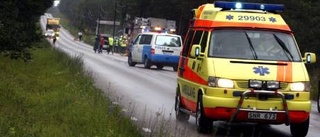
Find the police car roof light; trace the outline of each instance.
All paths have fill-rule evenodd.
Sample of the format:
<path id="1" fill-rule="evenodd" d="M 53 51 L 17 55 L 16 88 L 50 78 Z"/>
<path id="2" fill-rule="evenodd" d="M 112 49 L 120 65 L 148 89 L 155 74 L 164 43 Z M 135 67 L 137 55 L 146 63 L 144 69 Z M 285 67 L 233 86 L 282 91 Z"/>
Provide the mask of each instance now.
<path id="1" fill-rule="evenodd" d="M 219 7 L 223 9 L 239 9 L 256 10 L 262 10 L 270 12 L 282 12 L 284 9 L 284 5 L 282 4 L 272 4 L 254 3 L 249 3 L 231 2 L 221 1 L 218 1 L 214 2 L 215 7 Z"/>

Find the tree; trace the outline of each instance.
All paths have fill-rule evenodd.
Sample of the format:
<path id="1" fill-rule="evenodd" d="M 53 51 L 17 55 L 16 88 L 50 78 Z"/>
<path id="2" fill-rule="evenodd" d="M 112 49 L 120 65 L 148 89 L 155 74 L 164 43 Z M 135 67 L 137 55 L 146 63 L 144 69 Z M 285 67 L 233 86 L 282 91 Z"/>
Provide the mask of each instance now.
<path id="1" fill-rule="evenodd" d="M 1 0 L 0 5 L 0 55 L 4 56 L 8 56 L 15 59 L 22 58 L 26 60 L 31 58 L 29 50 L 34 47 L 35 47 L 35 43 L 39 42 L 41 34 L 38 30 L 39 30 L 39 17 L 45 12 L 47 8 L 51 7 L 53 3 L 53 0 L 31 0 L 33 1 L 27 0 Z"/>

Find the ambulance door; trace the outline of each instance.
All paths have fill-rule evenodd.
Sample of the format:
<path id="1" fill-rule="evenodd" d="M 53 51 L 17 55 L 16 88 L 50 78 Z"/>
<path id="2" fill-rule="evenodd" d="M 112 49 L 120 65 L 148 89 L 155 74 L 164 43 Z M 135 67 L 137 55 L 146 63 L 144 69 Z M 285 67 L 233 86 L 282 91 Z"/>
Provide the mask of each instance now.
<path id="1" fill-rule="evenodd" d="M 192 46 L 193 37 L 195 33 L 193 30 L 189 30 L 185 38 L 184 45 L 180 58 L 179 63 L 178 72 L 178 76 L 182 79 L 180 82 L 181 87 L 180 87 L 182 99 L 181 100 L 182 104 L 187 107 L 187 109 L 195 111 L 195 107 L 196 102 L 195 95 L 195 91 L 193 87 L 195 86 L 192 79 L 194 79 L 191 77 L 196 77 L 193 75 L 195 74 L 190 71 L 192 71 L 189 66 L 188 63 L 191 58 L 189 58 L 189 56 Z"/>
<path id="2" fill-rule="evenodd" d="M 182 78 L 186 78 L 185 73 L 188 61 L 188 56 L 191 49 L 192 44 L 191 43 L 192 39 L 193 40 L 194 31 L 193 30 L 189 30 L 185 38 L 182 51 L 179 62 L 178 72 L 178 76 Z"/>
<path id="3" fill-rule="evenodd" d="M 205 31 L 199 30 L 197 31 L 196 31 L 194 36 L 193 45 L 199 45 L 201 46 L 201 50 L 200 52 L 202 53 L 203 57 L 191 60 L 189 60 L 193 62 L 189 64 L 192 64 L 192 69 L 198 76 L 203 78 L 203 75 L 208 73 L 209 72 L 204 72 L 203 68 L 207 66 L 204 65 L 206 65 L 204 61 L 204 57 L 206 53 L 208 53 L 204 51 L 206 51 L 207 44 L 209 44 L 208 41 L 208 31 Z"/>

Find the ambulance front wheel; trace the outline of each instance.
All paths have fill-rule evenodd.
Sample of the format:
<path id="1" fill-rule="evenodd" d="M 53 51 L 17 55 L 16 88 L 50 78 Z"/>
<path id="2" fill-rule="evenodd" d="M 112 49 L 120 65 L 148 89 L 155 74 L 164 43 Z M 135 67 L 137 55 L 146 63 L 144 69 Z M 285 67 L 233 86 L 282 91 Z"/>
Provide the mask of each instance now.
<path id="1" fill-rule="evenodd" d="M 213 120 L 206 117 L 203 109 L 202 99 L 202 95 L 199 95 L 198 97 L 197 106 L 196 117 L 196 121 L 197 131 L 200 133 L 208 134 L 212 132 L 213 130 Z"/>
<path id="2" fill-rule="evenodd" d="M 297 124 L 296 123 L 294 124 L 290 124 L 290 130 L 293 137 L 305 137 L 307 135 L 309 127 L 309 117 L 305 122 Z"/>

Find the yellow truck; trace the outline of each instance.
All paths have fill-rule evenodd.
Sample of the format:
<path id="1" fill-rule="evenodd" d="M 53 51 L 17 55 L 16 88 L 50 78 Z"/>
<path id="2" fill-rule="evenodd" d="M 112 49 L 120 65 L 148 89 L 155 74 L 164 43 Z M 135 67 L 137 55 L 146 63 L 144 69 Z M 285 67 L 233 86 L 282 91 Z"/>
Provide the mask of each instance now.
<path id="1" fill-rule="evenodd" d="M 310 93 L 310 85 L 308 73 L 305 64 L 314 63 L 316 60 L 316 54 L 308 52 L 301 55 L 298 45 L 291 30 L 279 13 L 284 10 L 284 5 L 278 4 L 244 3 L 217 1 L 213 3 L 204 4 L 193 10 L 194 16 L 191 22 L 184 40 L 183 47 L 180 57 L 179 63 L 175 103 L 176 119 L 180 121 L 185 121 L 189 119 L 190 115 L 196 117 L 196 124 L 198 132 L 205 133 L 212 133 L 213 121 L 242 122 L 270 124 L 284 124 L 290 127 L 291 134 L 294 136 L 306 136 L 308 132 L 311 108 Z"/>
<path id="2" fill-rule="evenodd" d="M 46 23 L 46 31 L 50 30 L 54 30 L 56 38 L 57 37 L 59 37 L 60 27 L 60 18 L 58 18 L 48 17 Z"/>

